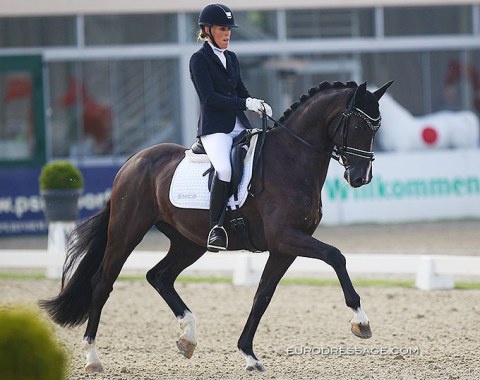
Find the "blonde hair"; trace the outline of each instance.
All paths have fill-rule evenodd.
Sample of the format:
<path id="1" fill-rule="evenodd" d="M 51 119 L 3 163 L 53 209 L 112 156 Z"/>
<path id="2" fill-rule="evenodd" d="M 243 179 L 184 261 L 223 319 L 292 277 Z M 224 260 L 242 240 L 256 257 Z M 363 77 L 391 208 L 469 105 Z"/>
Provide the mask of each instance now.
<path id="1" fill-rule="evenodd" d="M 208 35 L 205 31 L 203 27 L 203 25 L 197 33 L 197 40 L 200 41 L 205 41 L 209 40 L 209 36 Z"/>

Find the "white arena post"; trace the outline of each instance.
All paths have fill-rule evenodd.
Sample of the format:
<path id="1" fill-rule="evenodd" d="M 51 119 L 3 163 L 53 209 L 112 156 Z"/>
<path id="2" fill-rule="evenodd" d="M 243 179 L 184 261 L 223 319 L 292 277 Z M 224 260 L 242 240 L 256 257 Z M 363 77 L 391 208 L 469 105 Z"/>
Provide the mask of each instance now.
<path id="1" fill-rule="evenodd" d="M 416 277 L 416 282 L 415 284 L 418 289 L 423 290 L 448 289 L 452 289 L 456 286 L 452 275 L 448 274 L 438 274 L 436 268 L 436 264 L 434 258 L 431 256 L 421 255 L 419 259 L 418 269 Z"/>
<path id="2" fill-rule="evenodd" d="M 233 272 L 233 276 L 232 283 L 237 286 L 250 286 L 258 284 L 260 276 L 260 272 L 256 271 L 253 266 L 253 258 L 251 254 L 245 253 L 240 253 L 236 258 L 235 268 Z"/>
<path id="3" fill-rule="evenodd" d="M 47 255 L 49 256 L 48 265 L 46 269 L 46 274 L 47 278 L 57 279 L 61 278 L 63 265 L 66 257 L 67 238 L 71 231 L 75 228 L 76 224 L 74 221 L 55 221 L 49 223 L 48 230 L 48 236 Z"/>

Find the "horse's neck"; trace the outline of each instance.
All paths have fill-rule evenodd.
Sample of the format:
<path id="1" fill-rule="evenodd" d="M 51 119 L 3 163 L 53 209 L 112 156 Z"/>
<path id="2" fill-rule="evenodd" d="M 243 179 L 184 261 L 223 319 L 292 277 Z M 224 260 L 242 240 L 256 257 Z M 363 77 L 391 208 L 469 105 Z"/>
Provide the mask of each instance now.
<path id="1" fill-rule="evenodd" d="M 291 129 L 308 141 L 318 149 L 324 151 L 330 151 L 333 147 L 333 143 L 331 138 L 336 120 L 340 120 L 341 115 L 346 109 L 346 96 L 343 96 L 337 92 L 328 92 L 325 94 L 320 94 L 315 96 L 292 116 Z"/>
<path id="2" fill-rule="evenodd" d="M 273 139 L 274 151 L 273 153 L 275 161 L 280 161 L 285 170 L 289 170 L 289 176 L 294 177 L 302 176 L 315 177 L 327 170 L 330 157 L 328 153 L 331 149 L 331 143 L 328 136 L 327 113 L 328 107 L 324 109 L 325 113 L 314 112 L 318 108 L 313 104 L 309 104 L 306 108 L 299 109 L 287 119 L 283 127 L 275 127 Z M 294 133 L 298 138 L 293 137 Z M 294 168 L 301 168 L 301 171 Z M 300 141 L 302 138 L 305 142 Z M 288 128 L 291 132 L 287 131 Z"/>
<path id="3" fill-rule="evenodd" d="M 278 127 L 271 131 L 271 135 L 267 137 L 265 155 L 265 171 L 270 178 L 274 179 L 274 188 L 275 192 L 285 193 L 285 197 L 293 197 L 292 189 L 296 198 L 309 199 L 314 203 L 320 202 L 321 190 L 324 184 L 328 168 L 330 157 L 325 154 L 318 153 L 295 138 L 282 127 Z"/>

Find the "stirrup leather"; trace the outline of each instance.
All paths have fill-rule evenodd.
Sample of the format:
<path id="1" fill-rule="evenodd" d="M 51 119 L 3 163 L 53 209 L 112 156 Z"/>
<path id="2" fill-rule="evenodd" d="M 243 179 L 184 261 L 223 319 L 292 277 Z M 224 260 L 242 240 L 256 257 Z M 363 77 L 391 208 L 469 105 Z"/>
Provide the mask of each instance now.
<path id="1" fill-rule="evenodd" d="M 207 248 L 208 250 L 212 250 L 214 252 L 223 251 L 227 249 L 228 245 L 228 235 L 224 227 L 223 226 L 215 225 L 210 231 L 208 236 L 207 243 Z M 211 243 L 212 235 L 215 232 L 221 232 L 224 236 L 225 246 L 213 244 Z"/>

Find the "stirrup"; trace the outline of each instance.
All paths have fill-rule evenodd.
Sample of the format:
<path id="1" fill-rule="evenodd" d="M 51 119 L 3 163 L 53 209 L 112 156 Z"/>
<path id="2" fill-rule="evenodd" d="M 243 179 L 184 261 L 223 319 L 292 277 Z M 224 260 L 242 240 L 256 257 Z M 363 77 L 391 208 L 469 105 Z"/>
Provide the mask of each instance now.
<path id="1" fill-rule="evenodd" d="M 228 245 L 228 235 L 224 227 L 223 226 L 215 225 L 210 231 L 207 240 L 207 250 L 211 252 L 215 252 L 224 251 L 227 249 Z M 223 239 L 225 243 L 225 245 L 220 245 L 213 242 L 211 243 L 212 234 L 214 233 L 219 233 L 223 234 Z M 222 239 L 222 236 L 217 238 Z"/>

